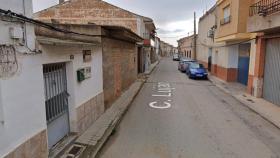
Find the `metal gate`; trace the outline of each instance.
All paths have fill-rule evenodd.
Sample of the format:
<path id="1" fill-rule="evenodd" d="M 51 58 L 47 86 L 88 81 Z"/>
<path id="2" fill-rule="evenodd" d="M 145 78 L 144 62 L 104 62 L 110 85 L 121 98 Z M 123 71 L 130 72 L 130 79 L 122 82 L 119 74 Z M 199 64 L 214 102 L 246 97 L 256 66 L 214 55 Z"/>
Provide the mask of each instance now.
<path id="1" fill-rule="evenodd" d="M 208 71 L 211 72 L 212 64 L 212 48 L 209 48 L 208 55 Z"/>
<path id="2" fill-rule="evenodd" d="M 280 39 L 269 39 L 268 41 L 267 39 L 266 50 L 265 65 L 264 80 L 264 84 L 263 97 L 267 100 L 275 104 L 280 106 L 280 61 Z"/>
<path id="3" fill-rule="evenodd" d="M 238 82 L 242 84 L 247 85 L 248 82 L 249 68 L 250 57 L 242 57 L 240 56 L 238 60 Z"/>
<path id="4" fill-rule="evenodd" d="M 238 46 L 238 76 L 237 81 L 242 84 L 245 85 L 249 84 L 248 83 L 249 69 L 250 59 L 250 55 L 251 43 L 243 43 Z"/>
<path id="5" fill-rule="evenodd" d="M 67 90 L 66 71 L 66 67 L 65 63 L 56 63 L 58 64 L 54 64 L 44 65 L 43 68 L 44 77 L 45 97 L 46 119 L 47 120 L 48 142 L 48 147 L 50 148 L 52 147 L 59 141 L 69 133 L 69 127 L 68 104 L 68 95 Z"/>

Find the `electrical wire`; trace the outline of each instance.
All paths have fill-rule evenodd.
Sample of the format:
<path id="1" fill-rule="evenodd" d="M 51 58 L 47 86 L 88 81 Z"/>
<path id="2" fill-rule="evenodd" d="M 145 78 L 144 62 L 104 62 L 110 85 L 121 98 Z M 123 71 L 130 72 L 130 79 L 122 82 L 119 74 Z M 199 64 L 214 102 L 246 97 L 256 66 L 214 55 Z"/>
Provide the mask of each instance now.
<path id="1" fill-rule="evenodd" d="M 99 37 L 103 35 L 93 35 L 80 33 L 71 31 L 64 29 L 59 28 L 54 26 L 41 21 L 32 19 L 20 14 L 18 14 L 9 10 L 6 10 L 0 9 L 0 16 L 2 13 L 2 17 L 4 14 L 4 16 L 8 16 L 8 17 L 16 19 L 20 21 L 26 22 L 37 25 L 41 26 L 45 28 L 59 32 L 65 33 L 68 34 L 82 35 L 84 36 Z"/>
<path id="2" fill-rule="evenodd" d="M 32 19 L 20 14 L 18 14 L 9 10 L 6 10 L 0 9 L 0 17 L 3 16 L 9 17 L 13 19 L 17 19 L 18 21 L 25 22 L 35 25 L 43 27 L 47 29 L 59 32 L 66 34 L 70 34 L 83 36 L 94 37 L 98 37 L 109 38 L 122 41 L 131 43 L 131 41 L 124 39 L 115 37 L 108 35 L 96 35 L 81 33 L 68 30 L 57 27 L 51 24 L 46 23 L 41 21 Z"/>

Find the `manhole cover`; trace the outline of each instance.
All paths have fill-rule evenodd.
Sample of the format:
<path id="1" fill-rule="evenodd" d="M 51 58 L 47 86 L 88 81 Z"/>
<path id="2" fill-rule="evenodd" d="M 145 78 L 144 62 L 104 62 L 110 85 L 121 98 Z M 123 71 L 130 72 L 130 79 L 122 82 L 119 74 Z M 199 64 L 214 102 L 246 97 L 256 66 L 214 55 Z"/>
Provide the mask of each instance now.
<path id="1" fill-rule="evenodd" d="M 80 154 L 79 153 L 83 148 L 80 146 L 73 146 L 71 150 L 70 149 L 69 154 L 74 155 Z"/>

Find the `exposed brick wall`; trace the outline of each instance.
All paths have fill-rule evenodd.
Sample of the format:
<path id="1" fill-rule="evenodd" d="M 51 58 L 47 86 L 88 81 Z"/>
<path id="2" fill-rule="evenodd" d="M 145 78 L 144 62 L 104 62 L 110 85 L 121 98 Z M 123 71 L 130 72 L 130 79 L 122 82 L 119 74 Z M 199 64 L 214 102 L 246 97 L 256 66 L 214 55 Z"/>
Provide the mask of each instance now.
<path id="1" fill-rule="evenodd" d="M 255 61 L 255 73 L 254 71 L 255 77 L 258 77 L 263 78 L 264 76 L 265 59 L 266 45 L 266 40 L 263 38 L 258 38 L 257 41 L 257 45 Z"/>
<path id="2" fill-rule="evenodd" d="M 249 93 L 250 91 L 252 95 L 259 98 L 262 97 L 263 97 L 263 85 L 264 73 L 265 65 L 266 47 L 266 39 L 261 37 L 259 37 L 257 38 L 256 51 L 255 58 L 254 76 L 251 77 L 252 83 L 248 84 L 247 88 Z M 250 76 L 249 78 L 249 83 L 250 81 Z"/>
<path id="3" fill-rule="evenodd" d="M 253 84 L 254 76 L 253 75 L 249 75 L 248 78 L 247 91 L 247 93 L 252 94 L 253 90 Z"/>
<path id="4" fill-rule="evenodd" d="M 135 44 L 116 40 L 105 38 L 102 39 L 103 55 L 103 65 L 104 95 L 105 105 L 108 109 L 112 103 L 119 97 L 124 90 L 128 89 L 131 84 L 136 80 L 137 76 L 137 47 Z"/>
<path id="5" fill-rule="evenodd" d="M 94 23 L 98 25 L 113 25 L 122 26 L 132 30 L 137 34 L 137 17 L 135 14 L 112 5 L 101 0 L 72 0 L 55 6 L 39 12 L 35 14 L 35 18 L 44 21 L 48 22 L 55 21 L 59 21 L 59 23 L 78 24 L 83 24 Z"/>

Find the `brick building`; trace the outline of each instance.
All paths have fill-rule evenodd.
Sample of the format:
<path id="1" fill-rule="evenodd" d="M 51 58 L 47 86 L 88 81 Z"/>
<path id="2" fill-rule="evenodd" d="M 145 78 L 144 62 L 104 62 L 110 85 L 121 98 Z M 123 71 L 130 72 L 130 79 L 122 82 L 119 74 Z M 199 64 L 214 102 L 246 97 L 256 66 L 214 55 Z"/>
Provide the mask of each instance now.
<path id="1" fill-rule="evenodd" d="M 146 66 L 150 57 L 150 53 L 147 53 L 144 48 L 146 48 L 142 42 L 141 37 L 144 38 L 145 33 L 150 33 L 154 28 L 153 21 L 149 18 L 138 15 L 108 3 L 101 0 L 74 0 L 72 1 L 66 1 L 54 6 L 36 13 L 35 18 L 45 22 L 64 24 L 92 24 L 104 26 L 109 26 L 122 27 L 132 31 L 131 32 L 125 31 L 126 34 L 134 33 L 138 37 L 136 41 L 138 42 L 126 40 L 118 40 L 103 38 L 102 45 L 104 50 L 103 59 L 103 71 L 105 104 L 108 109 L 114 100 L 135 80 L 138 72 L 142 72 Z M 150 39 L 149 35 L 148 39 Z"/>
<path id="2" fill-rule="evenodd" d="M 62 0 L 60 4 L 39 12 L 36 15 L 36 17 L 45 22 L 53 23 L 60 22 L 58 23 L 79 24 L 92 24 L 101 25 L 122 26 L 133 31 L 133 32 L 137 34 L 144 39 L 144 42 L 137 43 L 138 49 L 137 51 L 139 60 L 138 61 L 138 73 L 142 73 L 149 69 L 150 64 L 154 62 L 155 51 L 154 47 L 155 37 L 155 30 L 156 28 L 152 19 L 150 18 L 139 15 L 118 7 L 101 0 L 78 0 L 64 1 Z"/>
<path id="3" fill-rule="evenodd" d="M 173 53 L 172 52 L 174 47 L 171 45 L 163 41 L 160 41 L 160 53 L 162 57 L 170 57 Z"/>
<path id="4" fill-rule="evenodd" d="M 187 58 L 192 58 L 193 60 L 195 56 L 194 51 L 195 53 L 194 48 L 195 48 L 194 45 L 194 35 L 193 35 L 186 37 L 182 38 L 177 41 L 178 43 L 178 50 L 180 55 Z"/>

